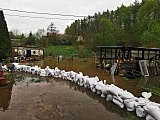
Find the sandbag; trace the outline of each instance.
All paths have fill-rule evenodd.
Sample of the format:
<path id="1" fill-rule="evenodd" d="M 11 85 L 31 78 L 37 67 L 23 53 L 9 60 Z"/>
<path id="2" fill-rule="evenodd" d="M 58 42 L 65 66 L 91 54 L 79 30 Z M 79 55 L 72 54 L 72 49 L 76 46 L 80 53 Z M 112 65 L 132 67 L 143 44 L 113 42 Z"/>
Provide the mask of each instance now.
<path id="1" fill-rule="evenodd" d="M 105 98 L 107 96 L 105 94 L 101 93 L 101 97 Z"/>
<path id="2" fill-rule="evenodd" d="M 135 106 L 144 106 L 148 103 L 150 102 L 150 101 L 144 98 L 140 97 L 141 98 L 137 98 L 137 103 L 136 101 Z"/>
<path id="3" fill-rule="evenodd" d="M 131 99 L 135 97 L 134 95 L 126 90 L 124 90 L 121 95 L 120 97 L 123 99 Z"/>
<path id="4" fill-rule="evenodd" d="M 124 108 L 124 104 L 118 100 L 113 97 L 113 103 L 119 106 L 120 108 Z"/>
<path id="5" fill-rule="evenodd" d="M 103 95 L 106 95 L 110 93 L 109 86 L 107 85 L 103 85 L 101 91 Z"/>
<path id="6" fill-rule="evenodd" d="M 120 96 L 122 93 L 123 91 L 124 90 L 114 85 L 111 85 L 109 86 L 111 94 L 112 94 L 116 96 Z"/>
<path id="7" fill-rule="evenodd" d="M 136 109 L 135 102 L 136 104 L 136 99 L 134 98 L 132 99 L 126 99 L 124 100 L 124 104 L 126 107 L 127 111 L 135 111 Z"/>
<path id="8" fill-rule="evenodd" d="M 149 114 L 146 116 L 146 120 L 156 120 Z"/>
<path id="9" fill-rule="evenodd" d="M 136 115 L 139 117 L 146 117 L 147 116 L 147 112 L 145 111 L 143 107 L 137 106 L 136 109 Z"/>
<path id="10" fill-rule="evenodd" d="M 142 92 L 142 96 L 147 100 L 149 100 L 149 99 L 152 95 L 152 93 L 150 92 Z"/>
<path id="11" fill-rule="evenodd" d="M 144 110 L 154 118 L 154 119 L 159 120 L 160 120 L 160 110 L 159 106 L 155 103 L 154 102 L 150 102 L 144 106 Z"/>
<path id="12" fill-rule="evenodd" d="M 97 88 L 92 88 L 91 91 L 93 92 L 97 92 L 96 89 Z"/>
<path id="13" fill-rule="evenodd" d="M 123 99 L 122 99 L 118 96 L 114 96 L 113 94 L 113 98 L 123 103 Z"/>
<path id="14" fill-rule="evenodd" d="M 113 101 L 113 95 L 109 94 L 108 94 L 106 98 L 106 101 Z"/>

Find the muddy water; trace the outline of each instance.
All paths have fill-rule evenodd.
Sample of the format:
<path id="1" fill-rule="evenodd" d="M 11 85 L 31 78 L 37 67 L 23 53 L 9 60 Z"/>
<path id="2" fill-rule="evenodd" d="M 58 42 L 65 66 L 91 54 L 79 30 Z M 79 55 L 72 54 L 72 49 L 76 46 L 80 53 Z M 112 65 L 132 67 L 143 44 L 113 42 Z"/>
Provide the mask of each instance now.
<path id="1" fill-rule="evenodd" d="M 94 94 L 90 91 L 78 86 L 73 83 L 59 79 L 49 78 L 41 78 L 37 76 L 28 74 L 24 74 L 14 73 L 15 85 L 6 86 L 0 90 L 1 94 L 0 101 L 4 101 L 0 103 L 1 110 L 0 113 L 0 120 L 98 120 L 96 119 L 105 120 L 125 120 L 127 116 L 126 115 L 126 111 L 120 108 L 109 102 L 107 102 L 98 95 Z M 41 81 L 35 82 L 40 79 Z"/>
<path id="2" fill-rule="evenodd" d="M 17 73 L 12 73 L 12 76 L 15 81 L 15 84 L 7 86 L 0 87 L 0 120 L 128 120 L 131 115 L 128 115 L 126 109 L 122 109 L 115 105 L 111 102 L 108 102 L 103 98 L 87 89 L 80 87 L 73 83 L 69 81 L 47 77 L 40 77 L 36 75 Z M 141 96 L 142 89 L 136 87 L 132 84 L 124 79 L 123 77 L 111 76 L 109 72 L 105 70 L 95 67 L 94 61 L 89 59 L 85 59 L 84 61 L 77 59 L 73 61 L 58 61 L 54 59 L 45 59 L 44 61 L 40 61 L 36 63 L 29 63 L 29 64 L 41 66 L 44 69 L 47 65 L 53 68 L 57 66 L 61 69 L 68 71 L 72 70 L 78 72 L 83 71 L 84 75 L 93 76 L 98 76 L 102 80 L 106 79 L 108 84 L 114 84 L 133 93 L 137 96 Z M 134 116 L 135 116 L 135 113 L 130 113 Z M 152 97 L 156 100 L 157 97 Z M 135 117 L 134 119 L 140 119 Z"/>
<path id="3" fill-rule="evenodd" d="M 146 90 L 139 88 L 141 87 L 139 86 L 144 86 L 148 84 L 154 84 L 154 86 L 156 85 L 157 87 L 160 86 L 160 77 L 144 77 L 136 79 L 126 80 L 125 79 L 127 78 L 116 76 L 114 76 L 110 74 L 110 71 L 102 69 L 98 67 L 98 68 L 96 67 L 95 62 L 93 59 L 75 59 L 72 61 L 66 61 L 68 60 L 60 61 L 59 62 L 55 59 L 45 59 L 45 60 L 35 64 L 39 64 L 37 65 L 42 66 L 44 69 L 46 66 L 50 66 L 50 68 L 54 68 L 57 66 L 60 68 L 58 69 L 63 69 L 67 71 L 73 70 L 74 71 L 79 72 L 83 72 L 84 75 L 93 76 L 97 76 L 101 79 L 99 80 L 106 80 L 107 82 L 107 84 L 114 84 L 119 87 L 129 91 L 133 93 L 135 96 L 139 97 L 143 96 L 140 94 L 145 91 L 147 91 Z M 160 97 L 157 96 L 153 94 L 150 100 L 160 103 Z M 138 85 L 139 87 L 137 87 Z"/>

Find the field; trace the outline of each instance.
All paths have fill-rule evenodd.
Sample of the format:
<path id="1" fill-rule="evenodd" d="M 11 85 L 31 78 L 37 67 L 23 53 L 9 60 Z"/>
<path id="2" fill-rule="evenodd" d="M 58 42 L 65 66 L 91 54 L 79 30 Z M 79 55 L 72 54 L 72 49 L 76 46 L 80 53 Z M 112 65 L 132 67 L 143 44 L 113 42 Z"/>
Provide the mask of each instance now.
<path id="1" fill-rule="evenodd" d="M 79 57 L 90 57 L 91 53 L 89 50 L 83 49 L 82 48 L 78 49 L 73 46 L 49 46 L 45 48 L 44 47 L 45 57 L 49 56 L 54 58 L 55 57 L 60 56 L 58 55 L 62 55 L 67 58 L 70 58 L 74 56 Z"/>

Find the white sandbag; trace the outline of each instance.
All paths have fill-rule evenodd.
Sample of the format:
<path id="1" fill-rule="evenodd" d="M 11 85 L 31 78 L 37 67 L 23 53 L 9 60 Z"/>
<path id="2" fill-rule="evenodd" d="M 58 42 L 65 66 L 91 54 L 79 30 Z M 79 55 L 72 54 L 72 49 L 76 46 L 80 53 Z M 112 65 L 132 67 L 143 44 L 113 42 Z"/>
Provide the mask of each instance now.
<path id="1" fill-rule="evenodd" d="M 92 88 L 91 91 L 95 93 L 96 91 L 97 93 L 96 89 L 97 88 Z"/>
<path id="2" fill-rule="evenodd" d="M 120 96 L 122 93 L 123 91 L 124 90 L 114 85 L 111 85 L 109 86 L 110 88 L 111 95 L 112 94 L 116 96 Z"/>
<path id="3" fill-rule="evenodd" d="M 131 99 L 135 97 L 134 95 L 126 90 L 124 90 L 121 95 L 120 97 L 123 99 Z"/>
<path id="4" fill-rule="evenodd" d="M 156 120 L 149 114 L 146 116 L 146 120 Z"/>
<path id="5" fill-rule="evenodd" d="M 84 83 L 86 83 L 88 88 L 92 89 L 93 88 L 97 88 L 95 87 L 98 83 L 99 78 L 97 76 L 95 77 L 87 77 L 84 79 Z"/>
<path id="6" fill-rule="evenodd" d="M 108 94 L 106 98 L 106 101 L 113 101 L 113 95 L 112 94 Z"/>
<path id="7" fill-rule="evenodd" d="M 150 92 L 142 92 L 142 96 L 147 100 L 149 100 L 149 99 L 152 95 L 152 93 Z"/>
<path id="8" fill-rule="evenodd" d="M 136 101 L 135 106 L 144 106 L 148 103 L 150 102 L 150 101 L 144 98 L 140 97 L 141 98 L 137 98 L 137 103 Z"/>
<path id="9" fill-rule="evenodd" d="M 77 72 L 75 79 L 75 83 L 80 84 L 80 81 L 82 81 L 83 74 L 84 73 L 80 72 L 78 74 Z"/>
<path id="10" fill-rule="evenodd" d="M 136 115 L 139 117 L 146 117 L 147 113 L 144 109 L 143 107 L 137 106 L 136 109 Z"/>
<path id="11" fill-rule="evenodd" d="M 115 98 L 113 96 L 113 103 L 119 106 L 120 108 L 124 108 L 124 106 L 123 102 L 121 102 Z"/>
<path id="12" fill-rule="evenodd" d="M 144 106 L 145 111 L 149 114 L 154 118 L 157 120 L 160 120 L 160 110 L 159 106 L 155 103 L 154 102 L 150 102 Z"/>
<path id="13" fill-rule="evenodd" d="M 124 100 L 124 104 L 126 107 L 127 111 L 135 111 L 136 109 L 135 103 L 137 102 L 135 98 L 131 98 L 133 99 L 126 99 Z"/>
<path id="14" fill-rule="evenodd" d="M 122 99 L 118 96 L 113 95 L 113 98 L 123 103 L 123 99 Z"/>
<path id="15" fill-rule="evenodd" d="M 46 73 L 44 69 L 41 69 L 40 72 L 40 76 L 46 76 Z"/>
<path id="16" fill-rule="evenodd" d="M 107 96 L 105 94 L 101 93 L 101 97 L 105 98 Z"/>
<path id="17" fill-rule="evenodd" d="M 95 87 L 98 91 L 101 91 L 103 84 L 104 86 L 103 81 L 99 81 L 99 83 L 98 81 Z"/>
<path id="18" fill-rule="evenodd" d="M 109 86 L 107 85 L 103 85 L 101 89 L 102 94 L 106 96 L 107 95 L 110 93 Z"/>

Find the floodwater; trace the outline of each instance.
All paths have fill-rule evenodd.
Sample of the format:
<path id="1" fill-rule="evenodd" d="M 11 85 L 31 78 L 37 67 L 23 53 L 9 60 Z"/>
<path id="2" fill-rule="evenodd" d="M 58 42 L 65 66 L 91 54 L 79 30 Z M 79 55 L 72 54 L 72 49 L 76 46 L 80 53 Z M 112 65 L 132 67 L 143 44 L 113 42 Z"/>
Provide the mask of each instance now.
<path id="1" fill-rule="evenodd" d="M 111 102 L 108 102 L 103 98 L 87 89 L 78 86 L 78 85 L 66 80 L 52 78 L 50 77 L 40 77 L 36 75 L 33 75 L 25 73 L 10 73 L 9 75 L 14 79 L 15 83 L 7 86 L 0 87 L 0 120 L 128 120 L 132 113 L 132 116 L 136 116 L 134 112 L 129 114 L 126 109 L 122 109 L 117 106 Z M 59 69 L 68 71 L 72 70 L 76 72 L 83 72 L 84 75 L 93 76 L 98 76 L 102 80 L 107 80 L 107 84 L 114 84 L 133 93 L 136 96 L 141 96 L 141 94 L 144 90 L 137 87 L 133 84 L 129 82 L 122 77 L 115 76 L 111 76 L 109 72 L 100 68 L 96 68 L 94 61 L 90 59 L 81 60 L 76 58 L 73 62 L 68 60 L 58 62 L 57 60 L 49 58 L 35 63 L 28 63 L 31 65 L 37 65 L 43 68 L 47 66 L 54 69 L 57 65 Z M 151 99 L 157 102 L 159 97 L 154 95 Z M 138 120 L 139 118 L 134 117 Z"/>

